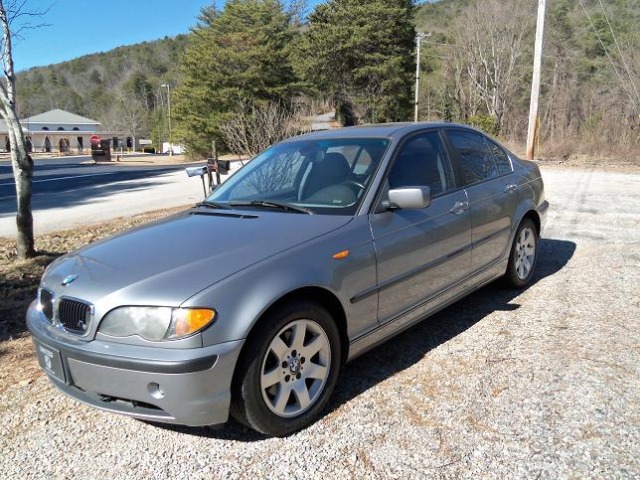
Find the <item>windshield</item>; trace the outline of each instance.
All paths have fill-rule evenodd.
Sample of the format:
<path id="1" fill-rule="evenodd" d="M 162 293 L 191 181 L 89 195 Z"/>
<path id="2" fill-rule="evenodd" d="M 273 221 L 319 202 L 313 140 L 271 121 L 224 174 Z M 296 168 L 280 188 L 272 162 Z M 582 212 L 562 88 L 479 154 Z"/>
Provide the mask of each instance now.
<path id="1" fill-rule="evenodd" d="M 237 208 L 269 208 L 286 206 L 299 208 L 281 209 L 282 211 L 340 215 L 354 215 L 390 141 L 383 138 L 345 139 L 304 140 L 275 145 L 254 158 L 236 174 L 214 191 L 206 201 L 218 204 L 225 204 Z"/>

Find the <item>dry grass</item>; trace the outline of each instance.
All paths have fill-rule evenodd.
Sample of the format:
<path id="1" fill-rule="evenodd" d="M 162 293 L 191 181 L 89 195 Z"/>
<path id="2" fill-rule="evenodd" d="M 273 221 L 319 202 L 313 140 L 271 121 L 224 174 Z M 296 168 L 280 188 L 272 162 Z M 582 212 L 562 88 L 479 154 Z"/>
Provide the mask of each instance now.
<path id="1" fill-rule="evenodd" d="M 541 145 L 541 149 L 535 153 L 536 160 L 545 165 L 556 165 L 566 167 L 591 168 L 598 170 L 625 173 L 640 173 L 640 152 L 638 148 L 618 146 L 596 147 L 583 145 L 579 148 L 572 142 L 550 142 Z M 521 142 L 502 140 L 504 145 L 521 158 L 525 158 L 525 145 Z"/>
<path id="2" fill-rule="evenodd" d="M 0 395 L 13 386 L 18 385 L 29 385 L 35 380 L 43 374 L 35 357 L 35 352 L 30 337 L 24 335 L 20 338 L 0 342 L 0 357 L 4 366 L 0 371 Z M 3 408 L 0 407 L 0 414 Z"/>

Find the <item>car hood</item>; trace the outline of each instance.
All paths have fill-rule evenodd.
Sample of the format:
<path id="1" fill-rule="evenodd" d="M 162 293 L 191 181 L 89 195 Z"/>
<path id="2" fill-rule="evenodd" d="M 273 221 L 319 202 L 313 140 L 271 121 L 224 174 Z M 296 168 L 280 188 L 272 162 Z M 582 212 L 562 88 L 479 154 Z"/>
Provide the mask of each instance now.
<path id="1" fill-rule="evenodd" d="M 48 268 L 41 285 L 58 295 L 89 301 L 104 312 L 119 305 L 155 305 L 178 306 L 201 290 L 255 263 L 336 229 L 348 223 L 352 217 L 272 212 L 235 212 L 193 209 L 95 243 L 60 258 Z"/>

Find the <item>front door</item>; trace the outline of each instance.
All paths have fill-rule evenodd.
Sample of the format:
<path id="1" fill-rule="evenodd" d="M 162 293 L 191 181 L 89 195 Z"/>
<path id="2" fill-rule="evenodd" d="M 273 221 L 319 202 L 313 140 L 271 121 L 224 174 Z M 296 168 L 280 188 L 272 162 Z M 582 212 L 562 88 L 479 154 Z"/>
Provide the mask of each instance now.
<path id="1" fill-rule="evenodd" d="M 375 213 L 369 216 L 376 251 L 379 295 L 379 320 L 381 324 L 390 321 L 451 287 L 466 277 L 470 271 L 471 225 L 466 192 L 457 186 L 449 160 L 439 135 L 435 130 L 411 136 L 400 148 L 388 176 L 383 194 Z M 432 196 L 431 204 L 424 209 L 406 210 L 390 210 L 382 208 L 382 204 L 388 197 L 388 190 L 405 186 L 429 186 Z"/>

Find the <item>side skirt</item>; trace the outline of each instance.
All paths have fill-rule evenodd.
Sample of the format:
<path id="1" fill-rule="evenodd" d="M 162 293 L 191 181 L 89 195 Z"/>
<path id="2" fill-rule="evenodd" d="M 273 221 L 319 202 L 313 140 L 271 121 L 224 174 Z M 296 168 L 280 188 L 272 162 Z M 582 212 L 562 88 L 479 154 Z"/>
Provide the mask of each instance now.
<path id="1" fill-rule="evenodd" d="M 389 321 L 372 331 L 350 342 L 348 362 L 352 360 L 369 350 L 452 304 L 476 290 L 502 276 L 507 269 L 508 258 L 498 261 L 464 280 L 458 284 L 414 307 L 410 310 Z"/>

